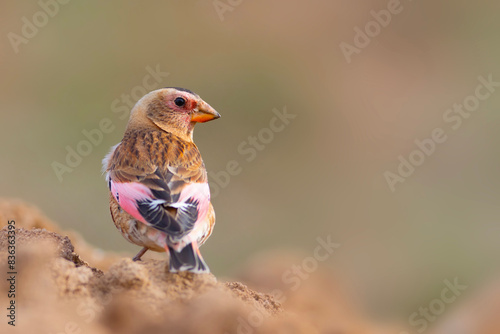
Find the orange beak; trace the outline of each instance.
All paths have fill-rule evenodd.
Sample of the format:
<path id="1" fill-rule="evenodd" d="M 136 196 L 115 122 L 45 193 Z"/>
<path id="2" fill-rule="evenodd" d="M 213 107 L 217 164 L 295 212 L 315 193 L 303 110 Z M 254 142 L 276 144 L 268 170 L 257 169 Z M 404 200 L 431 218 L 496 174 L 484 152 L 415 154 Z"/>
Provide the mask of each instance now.
<path id="1" fill-rule="evenodd" d="M 197 122 L 201 123 L 216 119 L 221 117 L 221 115 L 207 103 L 203 101 L 201 101 L 198 105 L 198 106 L 194 111 L 191 117 L 191 121 L 193 122 Z"/>

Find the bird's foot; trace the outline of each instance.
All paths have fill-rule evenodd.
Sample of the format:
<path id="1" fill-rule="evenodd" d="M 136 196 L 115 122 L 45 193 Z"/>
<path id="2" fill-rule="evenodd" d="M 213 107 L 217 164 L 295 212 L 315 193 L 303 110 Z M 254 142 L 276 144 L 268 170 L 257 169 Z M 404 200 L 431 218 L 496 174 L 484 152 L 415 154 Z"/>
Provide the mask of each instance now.
<path id="1" fill-rule="evenodd" d="M 135 262 L 138 261 L 141 261 L 141 257 L 147 252 L 148 248 L 146 247 L 143 248 L 137 253 L 138 254 L 131 259 Z"/>

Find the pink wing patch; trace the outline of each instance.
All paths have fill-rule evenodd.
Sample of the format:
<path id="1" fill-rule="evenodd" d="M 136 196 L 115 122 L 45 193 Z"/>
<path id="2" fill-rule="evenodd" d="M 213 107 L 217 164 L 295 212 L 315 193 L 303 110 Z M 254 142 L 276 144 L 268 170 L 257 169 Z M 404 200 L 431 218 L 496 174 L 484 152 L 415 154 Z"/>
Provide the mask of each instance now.
<path id="1" fill-rule="evenodd" d="M 194 201 L 198 202 L 197 208 L 198 214 L 194 227 L 205 221 L 210 205 L 210 192 L 208 183 L 191 183 L 186 185 L 181 192 L 178 201 L 174 203 L 167 203 L 162 199 L 156 199 L 148 187 L 140 183 L 135 182 L 121 183 L 110 180 L 110 189 L 114 197 L 122 209 L 139 221 L 147 225 L 151 225 L 141 214 L 137 205 L 137 201 L 150 201 L 152 206 L 164 204 L 182 211 L 187 209 Z"/>
<path id="2" fill-rule="evenodd" d="M 131 182 L 133 183 L 124 183 L 114 182 L 110 179 L 111 192 L 118 203 L 122 208 L 124 210 L 131 215 L 136 219 L 146 224 L 148 224 L 139 212 L 137 206 L 136 201 L 145 200 L 154 200 L 153 196 L 150 189 L 146 186 L 139 183 Z"/>
<path id="3" fill-rule="evenodd" d="M 179 200 L 177 204 L 171 206 L 176 207 L 182 207 L 182 204 L 187 202 L 187 200 L 191 198 L 199 202 L 197 209 L 198 209 L 198 217 L 195 223 L 196 226 L 200 222 L 204 221 L 208 212 L 209 208 L 210 200 L 210 192 L 208 183 L 190 183 L 183 188 L 180 194 Z"/>

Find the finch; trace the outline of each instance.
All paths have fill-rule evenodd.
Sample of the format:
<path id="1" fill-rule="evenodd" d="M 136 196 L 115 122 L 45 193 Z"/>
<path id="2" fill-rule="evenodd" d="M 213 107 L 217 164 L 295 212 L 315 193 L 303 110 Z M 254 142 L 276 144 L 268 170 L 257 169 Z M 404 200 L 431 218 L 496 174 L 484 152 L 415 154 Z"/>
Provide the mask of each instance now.
<path id="1" fill-rule="evenodd" d="M 127 240 L 144 248 L 132 259 L 137 262 L 147 250 L 168 253 L 170 258 L 169 265 L 171 272 L 186 271 L 198 273 L 210 272 L 201 255 L 199 248 L 211 234 L 215 223 L 215 213 L 211 202 L 206 170 L 200 153 L 193 141 L 193 130 L 196 123 L 203 123 L 220 117 L 219 113 L 192 91 L 182 88 L 170 87 L 153 91 L 141 98 L 133 108 L 122 141 L 112 148 L 103 161 L 103 168 L 109 188 L 109 198 L 111 215 L 115 225 Z"/>

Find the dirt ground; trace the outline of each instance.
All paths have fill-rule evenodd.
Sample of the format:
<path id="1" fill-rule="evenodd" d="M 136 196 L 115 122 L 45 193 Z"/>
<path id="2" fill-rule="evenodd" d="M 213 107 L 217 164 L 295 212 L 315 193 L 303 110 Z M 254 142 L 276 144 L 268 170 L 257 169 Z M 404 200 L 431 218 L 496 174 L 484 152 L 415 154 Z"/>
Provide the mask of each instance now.
<path id="1" fill-rule="evenodd" d="M 288 291 L 281 278 L 284 270 L 298 260 L 293 254 L 273 253 L 258 255 L 239 275 L 241 282 L 222 282 L 211 274 L 198 275 L 187 273 L 173 274 L 168 272 L 167 260 L 147 260 L 139 262 L 99 250 L 89 245 L 75 232 L 64 231 L 36 208 L 21 201 L 0 199 L 0 267 L 3 273 L 9 272 L 8 251 L 9 221 L 16 220 L 15 300 L 16 316 L 15 327 L 8 325 L 9 318 L 3 314 L 0 333 L 123 333 L 127 334 L 152 333 L 267 333 L 388 334 L 417 333 L 401 324 L 377 324 L 371 321 L 349 302 L 349 298 L 332 274 L 325 270 L 318 269 L 294 291 Z M 467 329 L 467 333 L 500 334 L 500 323 L 494 311 L 500 309 L 500 285 L 494 285 L 467 301 L 465 306 L 454 311 L 428 333 L 434 334 L 457 333 L 449 328 Z M 4 314 L 8 314 L 10 282 L 4 278 L 1 282 L 0 304 Z"/>

